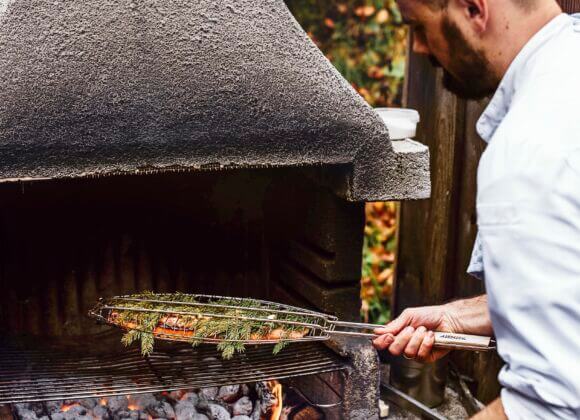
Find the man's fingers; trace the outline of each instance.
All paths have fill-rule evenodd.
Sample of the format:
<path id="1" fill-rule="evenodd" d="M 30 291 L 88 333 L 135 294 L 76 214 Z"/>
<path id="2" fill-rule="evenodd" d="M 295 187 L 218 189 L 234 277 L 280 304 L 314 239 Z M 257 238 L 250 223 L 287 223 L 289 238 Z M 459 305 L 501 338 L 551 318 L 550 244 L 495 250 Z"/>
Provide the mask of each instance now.
<path id="1" fill-rule="evenodd" d="M 413 334 L 415 330 L 413 327 L 407 327 L 398 334 L 395 338 L 394 342 L 389 346 L 389 350 L 392 355 L 398 356 L 402 354 Z"/>
<path id="2" fill-rule="evenodd" d="M 390 334 L 385 334 L 376 338 L 373 342 L 374 347 L 378 349 L 379 350 L 384 350 L 388 348 L 393 342 L 395 340 L 393 336 Z"/>
<path id="3" fill-rule="evenodd" d="M 416 358 L 418 353 L 419 349 L 423 342 L 427 331 L 425 327 L 422 326 L 416 329 L 404 350 L 404 354 L 409 358 Z"/>
<path id="4" fill-rule="evenodd" d="M 381 335 L 384 334 L 391 334 L 396 335 L 400 333 L 403 328 L 407 327 L 410 322 L 410 318 L 407 312 L 404 311 L 400 316 L 386 325 L 375 329 L 373 333 Z"/>
<path id="5" fill-rule="evenodd" d="M 435 340 L 434 332 L 430 331 L 425 334 L 417 353 L 417 358 L 424 361 L 429 360 L 430 356 L 431 356 Z"/>

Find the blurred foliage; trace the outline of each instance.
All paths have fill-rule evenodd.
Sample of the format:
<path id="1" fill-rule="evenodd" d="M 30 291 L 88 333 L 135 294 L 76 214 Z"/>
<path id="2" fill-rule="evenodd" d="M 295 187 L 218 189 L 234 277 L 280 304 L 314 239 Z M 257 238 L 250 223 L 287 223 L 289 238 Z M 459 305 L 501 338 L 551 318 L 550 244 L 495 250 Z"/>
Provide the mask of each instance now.
<path id="1" fill-rule="evenodd" d="M 322 0 L 285 0 L 296 18 L 312 39 L 341 73 L 365 99 L 371 106 L 392 106 L 400 104 L 405 67 L 407 29 L 401 22 L 401 18 L 395 0 L 344 0 L 340 1 Z"/>
<path id="2" fill-rule="evenodd" d="M 361 284 L 362 312 L 363 319 L 367 322 L 386 323 L 390 318 L 390 297 L 392 293 L 395 272 L 396 238 L 397 204 L 393 202 L 385 203 L 367 203 L 366 210 L 366 221 L 363 254 L 363 264 Z"/>
<path id="3" fill-rule="evenodd" d="M 341 73 L 371 106 L 400 106 L 406 58 L 407 30 L 401 22 L 401 17 L 394 0 L 285 0 L 291 11 L 312 39 Z M 393 203 L 368 203 L 366 209 L 366 219 L 361 286 L 362 318 L 368 322 L 384 323 L 390 319 L 390 298 L 393 286 L 396 239 L 396 223 L 397 205 Z"/>

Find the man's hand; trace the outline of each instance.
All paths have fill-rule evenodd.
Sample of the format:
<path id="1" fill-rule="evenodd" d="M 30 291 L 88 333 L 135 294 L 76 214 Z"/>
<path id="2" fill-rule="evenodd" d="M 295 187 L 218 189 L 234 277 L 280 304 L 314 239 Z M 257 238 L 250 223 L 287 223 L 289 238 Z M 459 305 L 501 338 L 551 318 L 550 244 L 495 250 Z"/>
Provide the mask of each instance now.
<path id="1" fill-rule="evenodd" d="M 406 357 L 426 362 L 433 362 L 447 354 L 450 350 L 440 349 L 433 349 L 435 339 L 432 331 L 459 332 L 445 305 L 407 309 L 397 318 L 382 328 L 377 328 L 374 333 L 382 335 L 373 341 L 375 347 L 382 350 L 388 348 L 391 354 L 398 356 L 404 354 Z"/>
<path id="2" fill-rule="evenodd" d="M 385 326 L 375 330 L 376 334 L 381 335 L 372 342 L 376 348 L 382 350 L 388 348 L 391 354 L 398 356 L 403 354 L 408 358 L 416 359 L 423 362 L 433 362 L 439 359 L 450 351 L 445 349 L 434 349 L 434 331 L 459 333 L 488 335 L 492 333 L 491 323 L 487 307 L 487 299 L 485 295 L 475 298 L 458 301 L 443 305 L 417 308 L 407 309 L 396 319 Z"/>

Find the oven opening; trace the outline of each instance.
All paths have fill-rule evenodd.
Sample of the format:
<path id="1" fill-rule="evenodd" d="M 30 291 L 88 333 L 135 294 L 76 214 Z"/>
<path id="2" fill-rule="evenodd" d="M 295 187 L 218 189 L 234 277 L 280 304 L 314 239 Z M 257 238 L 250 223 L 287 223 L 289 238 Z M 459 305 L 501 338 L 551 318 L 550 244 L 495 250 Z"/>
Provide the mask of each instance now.
<path id="1" fill-rule="evenodd" d="M 189 344 L 156 341 L 153 353 L 144 357 L 138 344 L 126 347 L 121 343 L 122 331 L 96 322 L 87 315 L 100 298 L 144 292 L 205 294 L 270 300 L 352 319 L 357 317 L 360 249 L 352 243 L 362 240 L 363 205 L 346 202 L 315 181 L 307 171 L 296 168 L 280 170 L 244 170 L 161 175 L 122 176 L 77 180 L 44 181 L 23 185 L 1 185 L 0 232 L 0 315 L 0 402 L 4 414 L 15 419 L 58 418 L 194 418 L 194 414 L 218 419 L 239 416 L 262 419 L 299 418 L 307 413 L 315 418 L 334 418 L 368 403 L 367 391 L 357 391 L 369 370 L 377 368 L 376 354 L 364 340 L 340 339 L 327 342 L 292 343 L 275 356 L 270 345 L 254 345 L 230 360 L 224 360 L 214 345 L 204 344 L 194 348 Z M 361 362 L 361 348 L 366 348 Z"/>

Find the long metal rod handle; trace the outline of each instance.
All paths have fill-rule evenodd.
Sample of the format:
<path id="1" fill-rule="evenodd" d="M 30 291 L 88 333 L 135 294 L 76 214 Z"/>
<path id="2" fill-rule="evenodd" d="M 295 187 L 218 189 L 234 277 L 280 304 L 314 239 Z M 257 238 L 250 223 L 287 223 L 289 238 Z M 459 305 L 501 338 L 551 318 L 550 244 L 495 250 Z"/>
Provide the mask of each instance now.
<path id="1" fill-rule="evenodd" d="M 400 407 L 411 407 L 409 410 L 416 414 L 429 419 L 436 420 L 447 420 L 447 418 L 410 396 L 390 385 L 385 383 L 381 383 L 381 387 L 384 392 L 380 392 L 382 396 L 383 394 L 389 402 L 391 402 Z"/>
<path id="2" fill-rule="evenodd" d="M 333 408 L 339 406 L 343 404 L 343 400 L 341 396 L 333 389 L 329 387 L 334 394 L 339 398 L 340 398 L 340 401 L 335 403 L 322 404 L 314 402 L 297 387 L 291 386 L 290 387 L 291 389 L 297 393 L 310 405 L 318 408 L 325 409 Z"/>
<path id="3" fill-rule="evenodd" d="M 383 327 L 383 325 L 381 325 L 365 323 L 347 322 L 343 321 L 331 321 L 331 325 L 332 324 L 338 327 L 354 328 L 363 329 L 373 329 Z"/>
<path id="4" fill-rule="evenodd" d="M 462 334 L 443 332 L 435 332 L 435 340 L 434 347 L 464 350 L 471 350 L 486 351 L 496 348 L 495 342 L 491 337 Z M 342 327 L 358 329 L 374 329 L 382 326 L 373 324 L 337 321 L 333 321 L 332 324 L 338 327 Z M 330 334 L 369 338 L 373 338 L 377 336 L 376 334 L 344 331 L 329 331 Z"/>

